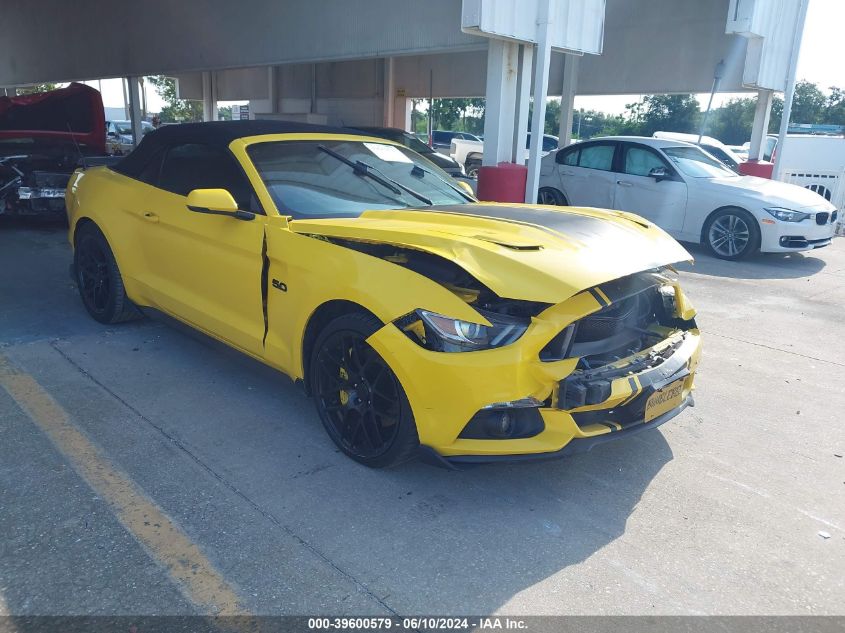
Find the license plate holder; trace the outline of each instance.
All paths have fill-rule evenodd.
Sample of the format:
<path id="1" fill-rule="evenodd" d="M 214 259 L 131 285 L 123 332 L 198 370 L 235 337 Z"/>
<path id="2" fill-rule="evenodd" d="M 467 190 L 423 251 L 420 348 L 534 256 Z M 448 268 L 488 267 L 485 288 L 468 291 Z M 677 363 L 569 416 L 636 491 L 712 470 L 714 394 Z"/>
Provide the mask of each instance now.
<path id="1" fill-rule="evenodd" d="M 683 390 L 685 379 L 682 378 L 671 383 L 651 394 L 647 400 L 644 412 L 644 422 L 648 422 L 680 406 L 683 402 Z"/>

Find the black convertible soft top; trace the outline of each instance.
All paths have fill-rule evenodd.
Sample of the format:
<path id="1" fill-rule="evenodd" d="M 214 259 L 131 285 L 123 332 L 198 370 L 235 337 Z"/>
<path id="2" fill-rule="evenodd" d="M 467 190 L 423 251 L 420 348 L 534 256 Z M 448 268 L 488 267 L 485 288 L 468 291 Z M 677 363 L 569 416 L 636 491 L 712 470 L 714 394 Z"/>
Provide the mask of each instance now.
<path id="1" fill-rule="evenodd" d="M 134 150 L 112 167 L 113 170 L 132 177 L 137 177 L 155 153 L 167 146 L 186 143 L 197 143 L 225 148 L 235 139 L 257 135 L 274 134 L 318 133 L 329 134 L 360 134 L 360 131 L 342 128 L 281 121 L 261 120 L 221 121 L 167 125 L 146 134 L 139 145 Z"/>

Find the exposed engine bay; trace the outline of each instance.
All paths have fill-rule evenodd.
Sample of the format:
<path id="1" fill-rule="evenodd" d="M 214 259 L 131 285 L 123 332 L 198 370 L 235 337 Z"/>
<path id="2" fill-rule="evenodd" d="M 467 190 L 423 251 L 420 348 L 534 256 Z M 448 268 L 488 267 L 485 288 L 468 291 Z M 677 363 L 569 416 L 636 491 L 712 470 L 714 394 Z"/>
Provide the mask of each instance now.
<path id="1" fill-rule="evenodd" d="M 38 215 L 65 216 L 64 194 L 70 176 L 79 164 L 84 165 L 87 157 L 105 155 L 105 135 L 103 107 L 99 92 L 84 84 L 72 84 L 66 88 L 42 93 L 0 98 L 0 215 Z"/>
<path id="2" fill-rule="evenodd" d="M 46 140 L 18 139 L 27 142 L 0 141 L 0 214 L 10 215 L 64 214 L 65 210 L 64 200 L 65 190 L 70 176 L 79 163 L 80 155 L 76 147 L 60 141 L 53 143 Z"/>

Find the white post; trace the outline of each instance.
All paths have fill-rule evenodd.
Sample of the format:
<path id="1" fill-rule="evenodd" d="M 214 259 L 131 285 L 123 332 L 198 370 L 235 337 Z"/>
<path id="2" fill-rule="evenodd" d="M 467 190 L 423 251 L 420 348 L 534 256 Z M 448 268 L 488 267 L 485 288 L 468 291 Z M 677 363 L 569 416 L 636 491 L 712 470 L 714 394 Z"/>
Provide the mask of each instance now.
<path id="1" fill-rule="evenodd" d="M 525 160 L 528 129 L 528 118 L 530 99 L 531 76 L 533 57 L 533 45 L 520 45 L 517 83 L 518 85 L 515 118 L 515 128 L 513 138 L 512 156 L 515 164 L 525 164 Z"/>
<path id="2" fill-rule="evenodd" d="M 484 133 L 484 148 L 482 164 L 486 166 L 494 166 L 501 162 L 508 162 L 514 159 L 511 154 L 514 132 L 514 127 L 516 92 L 516 81 L 518 73 L 518 44 L 497 39 L 490 39 L 488 47 L 486 97 Z"/>
<path id="3" fill-rule="evenodd" d="M 783 165 L 784 144 L 790 119 L 795 87 L 797 66 L 808 4 L 808 0 L 799 0 L 799 11 L 794 30 L 789 70 L 787 77 L 782 116 L 778 139 L 777 151 L 772 176 L 772 180 L 778 180 L 781 176 Z"/>
<path id="4" fill-rule="evenodd" d="M 384 65 L 383 86 L 383 125 L 390 127 L 394 127 L 395 105 L 395 82 L 394 57 L 388 57 L 383 60 Z"/>
<path id="5" fill-rule="evenodd" d="M 769 124 L 773 94 L 773 90 L 760 89 L 758 91 L 757 100 L 750 141 L 750 146 L 748 156 L 748 160 L 761 160 L 765 149 L 765 145 L 764 140 L 767 134 Z"/>
<path id="6" fill-rule="evenodd" d="M 536 58 L 534 73 L 534 104 L 531 129 L 531 137 L 527 177 L 525 193 L 525 202 L 529 204 L 536 203 L 539 183 L 542 142 L 545 126 L 545 118 L 551 50 L 550 34 L 551 26 L 551 0 L 540 1 L 537 33 Z"/>
<path id="7" fill-rule="evenodd" d="M 139 99 L 139 82 L 137 76 L 131 76 L 126 78 L 128 86 L 128 92 L 130 119 L 133 132 L 133 144 L 137 147 L 141 140 L 142 135 L 141 114 Z"/>
<path id="8" fill-rule="evenodd" d="M 574 111 L 574 100 L 577 89 L 577 79 L 580 56 L 572 54 L 564 54 L 564 69 L 561 102 L 561 106 L 559 128 L 559 147 L 565 147 L 572 143 L 572 127 Z"/>
<path id="9" fill-rule="evenodd" d="M 215 73 L 213 72 L 202 72 L 202 79 L 203 107 L 203 121 L 214 121 L 218 120 L 217 97 L 217 90 Z"/>

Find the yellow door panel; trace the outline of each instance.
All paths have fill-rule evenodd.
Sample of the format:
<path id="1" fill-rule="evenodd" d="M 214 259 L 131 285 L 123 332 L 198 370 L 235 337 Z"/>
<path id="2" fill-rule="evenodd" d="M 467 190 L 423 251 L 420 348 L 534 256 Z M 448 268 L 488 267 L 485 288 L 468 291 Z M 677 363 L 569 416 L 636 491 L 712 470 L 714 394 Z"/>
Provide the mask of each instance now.
<path id="1" fill-rule="evenodd" d="M 258 215 L 251 221 L 193 212 L 187 208 L 185 197 L 144 185 L 138 185 L 148 190 L 148 195 L 138 199 L 135 215 L 138 219 L 140 248 L 143 256 L 143 276 L 138 280 L 144 287 L 145 293 L 157 307 L 255 355 L 261 355 L 264 335 L 264 315 L 261 277 L 263 261 L 262 254 L 266 216 Z"/>

